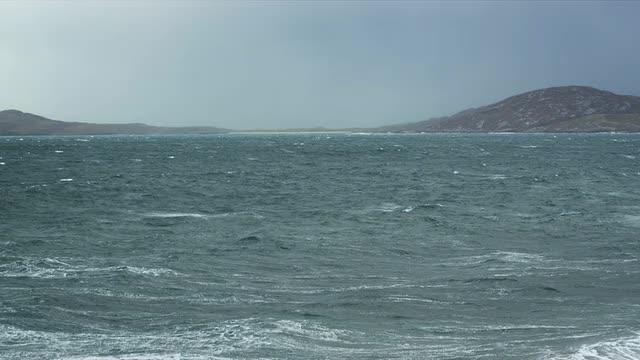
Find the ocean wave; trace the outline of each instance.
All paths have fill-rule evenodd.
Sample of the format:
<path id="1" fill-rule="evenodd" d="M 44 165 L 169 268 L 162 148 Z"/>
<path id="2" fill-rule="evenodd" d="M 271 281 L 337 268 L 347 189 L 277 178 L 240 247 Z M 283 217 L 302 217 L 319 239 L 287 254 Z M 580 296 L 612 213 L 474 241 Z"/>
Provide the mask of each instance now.
<path id="1" fill-rule="evenodd" d="M 507 262 L 526 263 L 538 263 L 543 262 L 547 259 L 544 256 L 537 254 L 518 252 L 499 251 L 494 253 L 497 257 Z"/>
<path id="2" fill-rule="evenodd" d="M 405 206 L 390 202 L 387 202 L 376 205 L 367 207 L 361 210 L 354 211 L 360 213 L 370 213 L 381 212 L 385 213 L 398 212 L 408 213 L 413 211 L 417 209 L 436 209 L 445 207 L 442 204 L 438 203 L 433 204 L 429 203 L 414 205 Z"/>
<path id="3" fill-rule="evenodd" d="M 503 251 L 496 251 L 487 254 L 464 257 L 465 258 L 454 258 L 453 260 L 457 263 L 465 265 L 478 265 L 497 261 L 505 263 L 539 264 L 548 260 L 543 255 L 530 253 Z"/>
<path id="4" fill-rule="evenodd" d="M 136 266 L 120 265 L 122 266 L 94 267 L 90 267 L 79 265 L 72 265 L 56 259 L 48 258 L 27 258 L 0 265 L 0 277 L 24 277 L 48 279 L 78 277 L 89 274 L 104 274 L 122 272 L 126 272 L 132 274 L 150 276 L 160 276 L 169 275 L 174 276 L 183 275 L 173 270 L 164 268 L 151 268 Z"/>
<path id="5" fill-rule="evenodd" d="M 278 303 L 277 299 L 270 299 L 263 296 L 255 295 L 250 295 L 246 294 L 241 296 L 231 296 L 219 298 L 208 297 L 203 295 L 196 295 L 186 299 L 188 303 L 199 305 L 215 305 L 238 304 L 259 304 Z"/>
<path id="6" fill-rule="evenodd" d="M 29 344 L 32 350 L 28 351 L 18 346 L 4 352 L 3 359 L 46 358 L 77 360 L 94 359 L 98 360 L 113 359 L 123 360 L 170 359 L 207 359 L 246 358 L 246 353 L 264 350 L 270 350 L 282 355 L 293 351 L 303 354 L 315 353 L 316 355 L 351 352 L 345 346 L 358 346 L 360 341 L 365 338 L 364 334 L 338 328 L 332 328 L 310 320 L 283 320 L 248 318 L 223 321 L 213 324 L 198 324 L 177 326 L 168 331 L 149 332 L 120 331 L 104 333 L 80 333 L 54 332 L 22 329 L 18 327 L 0 324 L 0 336 L 6 343 L 17 344 Z M 43 347 L 47 349 L 45 352 L 39 351 Z M 118 354 L 112 354 L 115 349 Z"/>
<path id="7" fill-rule="evenodd" d="M 88 294 L 95 295 L 103 297 L 111 297 L 127 299 L 133 299 L 143 301 L 173 301 L 180 300 L 182 297 L 166 296 L 151 296 L 143 294 L 134 293 L 111 290 L 103 288 L 83 288 L 71 290 L 73 294 L 79 295 L 83 295 Z M 66 308 L 65 311 L 69 311 Z"/>
<path id="8" fill-rule="evenodd" d="M 369 207 L 365 209 L 365 212 L 393 212 L 402 208 L 403 208 L 403 206 L 393 203 L 383 203 L 378 205 Z"/>
<path id="9" fill-rule="evenodd" d="M 462 258 L 453 258 L 452 260 L 458 264 L 473 266 L 479 266 L 493 264 L 492 270 L 508 270 L 517 268 L 522 269 L 532 268 L 548 270 L 558 270 L 562 269 L 573 270 L 592 271 L 600 269 L 596 265 L 603 263 L 609 263 L 611 260 L 594 260 L 590 259 L 578 260 L 569 260 L 561 258 L 554 258 L 541 254 L 507 251 L 496 251 L 490 253 L 481 255 L 469 256 Z M 523 268 L 521 265 L 529 265 Z"/>
<path id="10" fill-rule="evenodd" d="M 569 330 L 578 329 L 578 326 L 566 325 L 556 325 L 534 324 L 507 324 L 503 325 L 489 325 L 453 326 L 449 325 L 443 326 L 426 326 L 420 327 L 420 329 L 431 332 L 444 333 L 458 333 L 463 334 L 474 333 L 497 332 L 525 331 L 540 330 Z"/>
<path id="11" fill-rule="evenodd" d="M 156 359 L 160 360 L 169 359 L 225 359 L 219 355 L 226 353 L 231 354 L 269 346 L 271 341 L 260 333 L 258 326 L 248 321 L 239 320 L 226 322 L 216 326 L 207 326 L 202 329 L 178 329 L 174 332 L 142 333 L 127 331 L 120 331 L 112 333 L 74 333 L 25 330 L 13 326 L 0 325 L 0 337 L 12 344 L 29 344 L 37 350 L 38 346 L 46 347 L 46 352 L 36 350 L 32 352 L 16 350 L 4 352 L 3 359 L 49 358 L 74 360 L 97 359 L 139 360 Z M 114 349 L 121 354 L 112 355 Z"/>
<path id="12" fill-rule="evenodd" d="M 421 298 L 405 295 L 399 294 L 401 295 L 396 295 L 388 296 L 387 299 L 392 302 L 403 303 L 407 302 L 410 303 L 422 303 L 439 304 L 448 305 L 457 304 L 461 305 L 472 304 L 470 303 L 452 301 L 448 301 L 429 298 Z"/>
<path id="13" fill-rule="evenodd" d="M 509 177 L 503 174 L 493 174 L 488 177 L 488 179 L 493 180 L 504 180 L 508 178 Z"/>
<path id="14" fill-rule="evenodd" d="M 317 323 L 306 321 L 280 320 L 274 323 L 276 329 L 275 331 L 283 334 L 290 335 L 300 336 L 319 341 L 329 341 L 334 342 L 341 341 L 346 337 L 352 335 L 350 331 L 323 326 Z"/>
<path id="15" fill-rule="evenodd" d="M 145 217 L 162 218 L 182 218 L 186 217 L 199 218 L 205 219 L 209 217 L 208 216 L 203 214 L 195 213 L 170 213 L 154 212 L 150 212 L 152 213 L 148 213 L 144 214 Z"/>
<path id="16" fill-rule="evenodd" d="M 160 354 L 149 353 L 145 354 L 138 354 L 116 355 L 111 355 L 85 356 L 81 355 L 79 356 L 63 357 L 58 359 L 65 360 L 199 360 L 210 359 L 215 360 L 230 359 L 232 358 L 212 357 L 203 355 L 199 356 L 185 356 L 179 353 L 169 354 Z"/>
<path id="17" fill-rule="evenodd" d="M 211 218 L 216 218 L 237 217 L 244 217 L 242 216 L 252 217 L 259 220 L 265 218 L 264 216 L 259 214 L 255 212 L 247 211 L 241 211 L 237 212 L 230 212 L 215 214 L 208 216 Z"/>
<path id="18" fill-rule="evenodd" d="M 507 251 L 496 251 L 487 254 L 452 258 L 443 262 L 444 265 L 448 265 L 464 266 L 475 269 L 477 268 L 489 271 L 491 277 L 509 277 L 513 276 L 517 277 L 526 276 L 533 274 L 555 274 L 553 276 L 557 276 L 559 270 L 568 271 L 585 271 L 590 272 L 601 271 L 603 266 L 611 263 L 611 260 L 601 261 L 602 260 L 584 259 L 574 260 L 559 258 L 553 258 L 546 255 L 531 253 Z M 612 261 L 617 263 L 635 261 L 635 259 L 616 259 Z"/>
<path id="19" fill-rule="evenodd" d="M 227 217 L 242 216 L 247 216 L 252 217 L 256 219 L 262 219 L 265 217 L 255 212 L 245 211 L 238 212 L 230 212 L 214 214 L 189 213 L 173 212 L 155 212 L 145 213 L 141 215 L 149 218 L 164 218 L 168 219 L 177 218 L 187 218 L 208 219 L 223 218 Z"/>
<path id="20" fill-rule="evenodd" d="M 587 344 L 581 346 L 570 354 L 552 355 L 545 358 L 548 360 L 635 360 L 640 359 L 640 333 L 633 337 L 629 337 Z"/>
<path id="21" fill-rule="evenodd" d="M 423 288 L 426 286 L 411 284 L 391 284 L 387 285 L 363 285 L 347 287 L 329 288 L 287 288 L 269 289 L 268 292 L 276 292 L 308 294 L 333 293 L 348 292 L 353 292 L 367 290 L 381 290 L 403 288 Z"/>

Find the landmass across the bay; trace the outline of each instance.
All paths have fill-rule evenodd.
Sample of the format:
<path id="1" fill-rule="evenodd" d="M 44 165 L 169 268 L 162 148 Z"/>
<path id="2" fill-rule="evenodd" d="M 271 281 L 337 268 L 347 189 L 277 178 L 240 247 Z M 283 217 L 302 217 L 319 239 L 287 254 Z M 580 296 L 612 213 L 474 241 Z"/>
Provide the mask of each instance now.
<path id="1" fill-rule="evenodd" d="M 474 133 L 509 132 L 640 132 L 640 96 L 620 95 L 590 87 L 578 86 L 564 86 L 537 90 L 513 96 L 499 102 L 481 107 L 464 110 L 454 115 L 410 123 L 368 128 L 331 129 L 320 127 L 311 128 L 236 130 L 204 126 L 176 127 L 167 127 L 153 126 L 140 123 L 118 124 L 101 124 L 78 122 L 67 122 L 51 119 L 17 110 L 8 110 L 0 111 L 0 135 L 6 136 L 41 135 L 107 135 L 196 134 L 216 134 L 231 133 L 254 134 L 347 133 L 400 133 L 467 132 Z"/>

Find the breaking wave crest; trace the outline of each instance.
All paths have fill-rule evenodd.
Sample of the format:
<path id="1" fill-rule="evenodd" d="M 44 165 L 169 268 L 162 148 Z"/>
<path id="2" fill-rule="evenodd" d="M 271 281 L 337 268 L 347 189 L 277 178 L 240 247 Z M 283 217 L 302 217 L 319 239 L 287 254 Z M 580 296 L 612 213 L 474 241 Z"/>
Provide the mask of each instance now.
<path id="1" fill-rule="evenodd" d="M 173 270 L 165 268 L 151 268 L 127 265 L 98 267 L 94 267 L 79 265 L 73 265 L 56 259 L 48 258 L 26 258 L 11 262 L 6 264 L 0 265 L 0 277 L 24 277 L 48 279 L 53 279 L 91 276 L 125 272 L 131 274 L 150 276 L 177 276 L 181 274 Z"/>
<path id="2" fill-rule="evenodd" d="M 583 345 L 572 353 L 564 355 L 553 355 L 547 358 L 549 360 L 635 360 L 640 359 L 640 334 L 636 335 L 638 336 L 606 341 Z"/>

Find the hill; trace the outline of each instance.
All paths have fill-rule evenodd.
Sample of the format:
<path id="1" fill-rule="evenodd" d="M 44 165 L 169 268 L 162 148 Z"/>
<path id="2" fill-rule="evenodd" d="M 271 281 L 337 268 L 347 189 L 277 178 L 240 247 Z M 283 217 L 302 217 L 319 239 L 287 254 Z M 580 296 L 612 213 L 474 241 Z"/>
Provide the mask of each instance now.
<path id="1" fill-rule="evenodd" d="M 387 126 L 375 130 L 382 132 L 607 132 L 611 131 L 630 132 L 640 132 L 640 97 L 621 95 L 589 87 L 577 86 L 565 86 L 537 90 L 517 95 L 491 105 L 469 109 L 447 117 L 436 118 L 420 122 Z"/>
<path id="2" fill-rule="evenodd" d="M 223 133 L 228 132 L 229 130 L 212 127 L 166 127 L 152 126 L 139 123 L 117 124 L 100 124 L 77 122 L 68 122 L 53 120 L 40 116 L 15 110 L 5 110 L 0 112 L 0 135 L 100 135 L 123 134 L 200 134 Z"/>
<path id="3" fill-rule="evenodd" d="M 343 129 L 335 130 L 320 128 L 279 130 L 286 133 L 309 132 L 396 132 L 401 133 L 424 132 L 612 132 L 640 132 L 640 96 L 619 95 L 590 87 L 578 86 L 564 86 L 537 90 L 513 96 L 494 104 L 466 110 L 450 116 L 431 119 L 413 123 L 391 125 L 372 129 Z M 118 124 L 100 124 L 51 120 L 44 117 L 15 110 L 0 111 L 0 135 L 98 135 L 121 134 L 206 134 L 231 132 L 232 130 L 210 127 L 166 127 L 152 126 L 140 123 Z M 246 132 L 273 132 L 273 130 L 255 130 Z"/>

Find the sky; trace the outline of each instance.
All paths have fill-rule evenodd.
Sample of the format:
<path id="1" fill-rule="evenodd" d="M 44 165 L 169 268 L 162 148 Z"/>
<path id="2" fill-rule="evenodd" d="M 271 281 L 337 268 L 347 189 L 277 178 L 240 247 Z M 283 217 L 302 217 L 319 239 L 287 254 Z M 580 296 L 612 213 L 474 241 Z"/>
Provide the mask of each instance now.
<path id="1" fill-rule="evenodd" d="M 317 127 L 369 127 L 418 121 L 492 103 L 522 92 L 553 86 L 572 85 L 591 86 L 621 94 L 640 95 L 640 2 L 522 1 L 391 1 L 153 1 L 102 1 L 0 1 L 0 109 L 17 109 L 58 120 L 103 123 L 141 122 L 154 125 L 175 126 L 205 125 L 236 129 L 272 129 Z"/>

